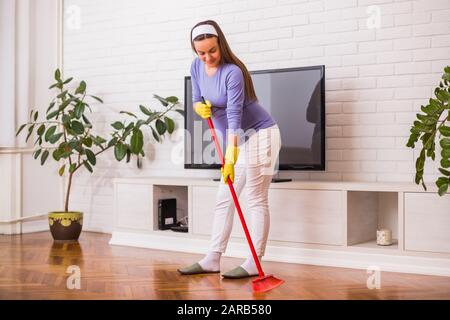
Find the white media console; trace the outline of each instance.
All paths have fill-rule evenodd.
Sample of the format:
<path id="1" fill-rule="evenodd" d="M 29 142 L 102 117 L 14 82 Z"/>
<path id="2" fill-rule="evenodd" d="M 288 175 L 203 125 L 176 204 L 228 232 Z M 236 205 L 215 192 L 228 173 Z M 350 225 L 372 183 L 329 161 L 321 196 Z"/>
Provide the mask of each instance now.
<path id="1" fill-rule="evenodd" d="M 439 197 L 434 187 L 429 183 L 430 190 L 426 192 L 419 186 L 412 183 L 389 183 L 293 181 L 272 184 L 269 191 L 271 224 L 266 254 L 263 260 L 364 269 L 375 266 L 385 271 L 428 274 L 450 276 L 450 196 Z M 110 244 L 141 247 L 165 250 L 198 253 L 207 253 L 217 190 L 220 183 L 209 179 L 165 178 L 121 178 L 114 181 L 114 227 Z M 189 233 L 178 233 L 171 230 L 158 231 L 158 199 L 177 198 L 177 219 L 188 216 Z M 225 255 L 244 258 L 248 253 L 247 244 L 236 212 L 232 235 Z M 383 228 L 391 229 L 394 242 L 391 246 L 379 246 L 376 242 L 376 231 Z M 245 188 L 239 199 L 249 227 L 252 219 L 247 212 Z"/>

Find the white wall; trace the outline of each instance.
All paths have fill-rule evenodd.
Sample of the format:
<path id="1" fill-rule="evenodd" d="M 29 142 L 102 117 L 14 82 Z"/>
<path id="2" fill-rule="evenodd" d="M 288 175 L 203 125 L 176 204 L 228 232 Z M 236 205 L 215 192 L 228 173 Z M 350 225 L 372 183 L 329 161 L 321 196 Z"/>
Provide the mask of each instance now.
<path id="1" fill-rule="evenodd" d="M 0 118 L 0 135 L 11 138 L 2 140 L 0 146 L 0 222 L 4 222 L 37 215 L 44 215 L 50 211 L 62 210 L 62 180 L 57 173 L 58 167 L 55 163 L 43 166 L 37 161 L 32 158 L 33 144 L 36 138 L 32 136 L 25 144 L 26 130 L 16 139 L 14 134 L 19 125 L 27 121 L 30 109 L 38 109 L 41 120 L 50 101 L 53 97 L 53 93 L 48 89 L 53 77 L 53 73 L 59 64 L 61 28 L 59 19 L 61 8 L 61 1 L 49 0 L 24 0 L 2 1 L 2 15 L 8 16 L 9 24 L 1 24 L 0 37 L 4 40 L 3 35 L 8 34 L 9 43 L 0 42 L 5 46 L 0 46 L 1 57 L 7 59 L 8 68 L 1 68 L 2 85 L 8 81 L 8 89 L 1 93 L 9 94 L 9 98 L 0 102 L 1 116 L 9 115 L 9 119 Z M 40 220 L 14 224 L 0 223 L 0 233 L 15 233 L 48 230 L 48 223 L 46 218 Z"/>
<path id="2" fill-rule="evenodd" d="M 444 66 L 450 64 L 450 0 L 395 1 L 391 0 L 258 0 L 236 1 L 225 0 L 151 1 L 145 0 L 111 1 L 65 0 L 64 53 L 64 73 L 88 81 L 88 89 L 104 98 L 105 104 L 96 109 L 94 117 L 101 129 L 122 109 L 137 110 L 138 104 L 159 105 L 151 99 L 153 93 L 183 97 L 183 79 L 189 72 L 189 67 L 194 56 L 190 49 L 189 36 L 190 29 L 196 22 L 206 19 L 214 19 L 220 24 L 235 54 L 244 61 L 250 70 L 295 67 L 324 64 L 326 68 L 326 112 L 327 132 L 326 149 L 327 155 L 326 172 L 282 172 L 281 177 L 287 176 L 299 179 L 324 180 L 381 181 L 412 181 L 414 177 L 414 164 L 417 153 L 405 147 L 411 124 L 421 104 L 426 103 L 439 81 Z M 152 148 L 142 170 L 136 170 L 134 165 L 117 164 L 109 155 L 99 161 L 94 175 L 81 174 L 76 177 L 72 207 L 86 212 L 85 229 L 109 232 L 112 225 L 112 178 L 130 176 L 181 176 L 212 177 L 218 176 L 218 171 L 184 170 L 182 164 L 171 163 L 171 153 L 178 140 L 174 139 L 161 145 L 155 144 Z M 367 24 L 372 12 L 367 10 L 381 10 L 380 28 L 369 29 Z M 435 164 L 427 164 L 425 174 L 426 182 L 433 183 L 437 170 Z M 183 128 L 182 118 L 178 117 L 178 127 Z"/>

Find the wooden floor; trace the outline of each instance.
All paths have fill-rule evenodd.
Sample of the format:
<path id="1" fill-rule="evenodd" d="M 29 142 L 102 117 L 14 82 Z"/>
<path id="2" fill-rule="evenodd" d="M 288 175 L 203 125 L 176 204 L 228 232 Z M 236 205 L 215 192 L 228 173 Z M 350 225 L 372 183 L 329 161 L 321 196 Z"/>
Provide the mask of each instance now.
<path id="1" fill-rule="evenodd" d="M 252 294 L 250 279 L 233 280 L 223 280 L 219 274 L 188 276 L 181 276 L 176 270 L 180 267 L 197 261 L 202 255 L 171 252 L 129 247 L 109 246 L 110 234 L 83 232 L 78 243 L 54 243 L 49 232 L 41 232 L 14 236 L 0 235 L 0 299 L 240 299 L 413 299 L 450 299 L 450 277 L 443 277 L 381 272 L 381 289 L 368 289 L 366 285 L 368 274 L 364 270 L 269 262 L 264 262 L 265 272 L 273 274 L 287 282 L 269 293 Z M 81 289 L 67 289 L 67 278 L 72 275 L 66 272 L 70 265 L 78 265 L 81 272 Z M 239 264 L 242 260 L 224 257 L 222 261 L 222 270 L 226 271 Z"/>

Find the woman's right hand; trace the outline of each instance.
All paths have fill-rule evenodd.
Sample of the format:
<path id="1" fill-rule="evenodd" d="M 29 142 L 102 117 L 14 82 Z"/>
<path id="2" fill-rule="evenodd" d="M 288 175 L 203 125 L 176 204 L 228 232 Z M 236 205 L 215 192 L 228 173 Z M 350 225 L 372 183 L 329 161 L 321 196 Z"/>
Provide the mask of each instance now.
<path id="1" fill-rule="evenodd" d="M 194 105 L 194 109 L 197 114 L 201 117 L 205 119 L 210 118 L 211 116 L 211 104 L 209 100 L 205 100 L 206 103 L 198 102 L 197 101 Z"/>

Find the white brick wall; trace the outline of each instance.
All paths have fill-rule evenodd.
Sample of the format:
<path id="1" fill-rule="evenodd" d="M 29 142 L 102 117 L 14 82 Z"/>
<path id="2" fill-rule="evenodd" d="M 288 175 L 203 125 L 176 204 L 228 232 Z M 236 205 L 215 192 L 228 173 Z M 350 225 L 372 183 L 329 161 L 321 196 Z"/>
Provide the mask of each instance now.
<path id="1" fill-rule="evenodd" d="M 187 0 L 183 1 L 129 0 L 65 0 L 65 9 L 75 4 L 81 11 L 81 25 L 79 29 L 71 28 L 68 21 L 72 18 L 66 10 L 64 36 L 64 73 L 86 80 L 92 93 L 102 96 L 105 102 L 101 109 L 97 107 L 94 118 L 102 127 L 116 117 L 115 111 L 126 109 L 135 110 L 140 103 L 158 106 L 151 98 L 153 93 L 183 97 L 183 77 L 188 74 L 191 61 L 194 57 L 189 45 L 189 30 L 196 22 L 209 18 L 217 21 L 221 26 L 235 54 L 243 60 L 250 70 L 293 67 L 326 64 L 327 172 L 281 172 L 281 177 L 287 176 L 300 179 L 373 181 L 412 181 L 414 174 L 414 161 L 417 153 L 405 147 L 409 132 L 410 125 L 421 105 L 427 101 L 438 82 L 444 66 L 450 63 L 450 0 L 310 0 Z M 111 178 L 127 176 L 191 176 L 216 177 L 218 172 L 199 170 L 184 170 L 182 163 L 174 164 L 170 162 L 173 149 L 183 138 L 175 137 L 162 145 L 155 144 L 148 149 L 143 171 L 135 169 L 135 164 L 118 164 L 109 156 L 100 160 L 93 178 L 84 173 L 76 178 L 72 205 L 87 212 L 86 229 L 109 232 L 112 225 L 112 193 Z M 367 29 L 368 6 L 376 6 L 381 12 L 380 29 Z M 433 182 L 436 175 L 436 165 L 431 163 L 426 166 L 426 181 Z M 179 128 L 184 127 L 180 116 L 177 123 Z"/>

